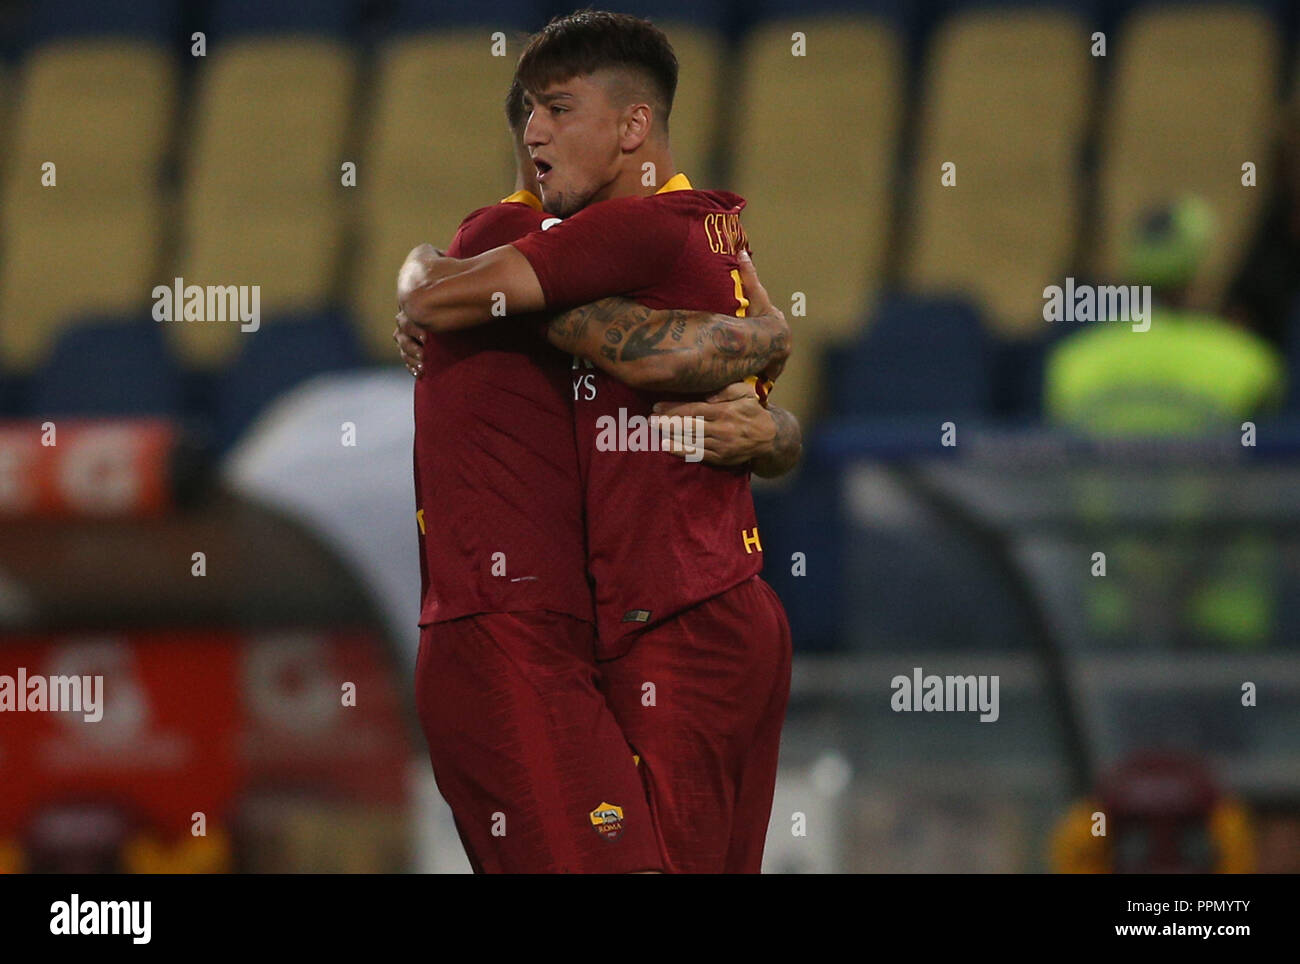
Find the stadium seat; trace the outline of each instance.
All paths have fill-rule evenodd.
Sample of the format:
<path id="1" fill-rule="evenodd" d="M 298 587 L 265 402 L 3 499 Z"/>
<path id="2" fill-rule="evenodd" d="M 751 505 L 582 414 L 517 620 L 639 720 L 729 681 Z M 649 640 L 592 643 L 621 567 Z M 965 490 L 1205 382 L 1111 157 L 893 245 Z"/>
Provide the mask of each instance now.
<path id="1" fill-rule="evenodd" d="M 359 0 L 296 0 L 292 3 L 269 3 L 264 0 L 216 0 L 211 9 L 208 20 L 212 37 L 219 40 L 255 34 L 308 33 L 346 38 L 358 22 Z"/>
<path id="2" fill-rule="evenodd" d="M 489 42 L 480 30 L 459 30 L 445 33 L 394 37 L 379 48 L 374 97 L 366 112 L 371 128 L 363 135 L 366 152 L 359 162 L 357 196 L 359 252 L 350 299 L 366 350 L 372 358 L 397 363 L 392 338 L 396 273 L 411 247 L 426 241 L 445 246 L 466 214 L 511 194 L 515 178 L 513 152 L 502 105 L 513 75 L 514 57 L 486 57 Z"/>
<path id="3" fill-rule="evenodd" d="M 174 60 L 153 42 L 136 39 L 89 38 L 73 42 L 54 42 L 32 48 L 22 66 L 21 92 L 12 108 L 11 136 L 0 203 L 0 231 L 5 253 L 0 265 L 0 359 L 14 370 L 27 371 L 39 364 L 60 327 L 87 311 L 116 313 L 134 309 L 148 296 L 150 273 L 156 268 L 162 234 L 160 186 L 175 108 L 177 73 Z M 42 182 L 48 172 L 55 178 L 52 187 Z M 75 282 L 67 278 L 75 258 Z"/>
<path id="4" fill-rule="evenodd" d="M 179 21 L 180 5 L 173 0 L 41 0 L 32 4 L 33 14 L 29 27 L 28 43 L 33 46 L 55 40 L 101 36 L 136 37 L 162 44 L 171 42 Z"/>
<path id="5" fill-rule="evenodd" d="M 798 652 L 825 652 L 844 647 L 843 614 L 849 584 L 843 575 L 844 543 L 850 530 L 844 518 L 845 504 L 840 494 L 841 480 L 837 473 L 805 465 L 793 478 L 778 485 L 756 484 L 753 493 L 756 516 L 760 529 L 766 562 L 762 576 L 779 594 L 794 634 L 793 644 Z M 801 553 L 804 569 L 798 573 L 795 553 Z"/>
<path id="6" fill-rule="evenodd" d="M 200 80 L 194 141 L 187 160 L 180 259 L 164 281 L 180 275 L 187 285 L 259 285 L 263 316 L 320 309 L 336 300 L 345 226 L 343 171 L 345 142 L 350 122 L 356 66 L 354 51 L 340 39 L 297 33 L 286 36 L 247 37 L 213 52 Z M 187 325 L 172 327 L 178 349 L 189 364 L 202 367 L 223 364 L 235 346 L 238 327 L 229 325 Z"/>
<path id="7" fill-rule="evenodd" d="M 895 295 L 884 298 L 864 332 L 842 352 L 835 383 L 831 386 L 834 414 L 850 416 L 988 415 L 992 408 L 991 362 L 992 347 L 976 311 L 965 302 Z"/>
<path id="8" fill-rule="evenodd" d="M 12 133 L 11 115 L 13 95 L 13 86 L 8 65 L 4 62 L 2 50 L 0 52 L 0 185 L 4 185 L 12 145 L 11 141 Z M 0 195 L 0 206 L 4 198 Z"/>
<path id="9" fill-rule="evenodd" d="M 782 19 L 804 14 L 817 16 L 834 15 L 866 16 L 890 21 L 898 26 L 909 13 L 909 7 L 915 7 L 906 0 L 758 0 L 751 9 L 760 19 Z"/>
<path id="10" fill-rule="evenodd" d="M 902 45 L 889 21 L 857 16 L 820 17 L 811 15 L 765 23 L 751 33 L 736 58 L 743 74 L 736 86 L 740 107 L 728 140 L 732 177 L 723 181 L 749 200 L 743 216 L 759 274 L 775 304 L 787 313 L 795 333 L 795 353 L 780 380 L 774 400 L 805 419 L 817 409 L 819 393 L 817 373 L 823 346 L 848 336 L 882 280 L 891 236 L 894 173 L 905 79 Z M 793 56 L 793 33 L 803 33 L 806 56 Z"/>
<path id="11" fill-rule="evenodd" d="M 238 355 L 217 379 L 213 412 L 217 445 L 223 448 L 232 443 L 266 405 L 276 397 L 304 380 L 320 373 L 355 367 L 363 362 L 354 331 L 347 321 L 334 312 L 274 319 L 260 330 L 247 336 Z M 330 426 L 329 431 L 337 431 L 339 426 Z"/>
<path id="12" fill-rule="evenodd" d="M 87 312 L 122 313 L 136 308 L 148 295 L 158 257 L 163 212 L 154 200 L 66 212 L 60 209 L 60 197 L 52 192 L 43 204 L 6 208 L 2 219 L 6 253 L 0 263 L 0 365 L 18 372 L 29 372 L 46 358 L 58 331 Z"/>
<path id="13" fill-rule="evenodd" d="M 48 44 L 32 50 L 22 65 L 21 92 L 14 109 L 4 206 L 22 205 L 46 194 L 58 194 L 66 211 L 68 205 L 129 202 L 157 194 L 177 99 L 177 71 L 173 56 L 153 43 L 137 40 L 90 39 L 72 43 Z M 53 162 L 58 184 L 53 188 L 41 186 L 42 163 Z"/>
<path id="14" fill-rule="evenodd" d="M 1037 6 L 1020 11 L 978 8 L 959 13 L 938 27 L 928 53 L 916 157 L 910 177 L 914 202 L 904 250 L 901 278 L 912 291 L 961 293 L 981 306 L 991 327 L 1004 337 L 1031 337 L 1042 330 L 1042 289 L 1069 274 L 1081 215 L 1081 157 L 1089 112 L 1091 75 L 1086 25 L 1068 10 Z M 951 163 L 955 184 L 944 184 L 944 165 Z"/>
<path id="15" fill-rule="evenodd" d="M 645 18 L 656 24 L 669 23 L 689 24 L 697 28 L 720 31 L 726 28 L 732 5 L 722 0 L 648 0 L 622 0 L 606 4 L 598 5 L 598 9 L 609 10 Z M 548 12 L 550 16 L 564 15 L 576 9 L 573 4 L 550 0 Z"/>
<path id="16" fill-rule="evenodd" d="M 1297 297 L 1291 308 L 1286 324 L 1284 340 L 1287 368 L 1287 387 L 1284 407 L 1287 412 L 1300 414 L 1300 297 Z"/>
<path id="17" fill-rule="evenodd" d="M 335 286 L 343 253 L 341 229 L 336 212 L 305 210 L 290 214 L 248 212 L 238 219 L 222 219 L 213 212 L 189 225 L 188 238 L 182 259 L 182 278 L 185 285 L 255 285 L 261 318 L 265 324 L 275 324 L 278 317 L 288 313 L 316 310 L 334 301 L 338 293 Z M 168 329 L 178 352 L 191 367 L 210 368 L 226 363 L 239 344 L 241 332 L 238 324 L 218 322 L 177 324 Z M 171 283 L 173 279 L 166 276 L 161 283 Z"/>
<path id="18" fill-rule="evenodd" d="M 211 53 L 200 81 L 195 136 L 188 160 L 187 208 L 209 208 L 238 217 L 244 209 L 299 211 L 337 206 L 340 200 L 344 141 L 350 119 L 356 56 L 345 43 L 322 36 L 252 37 Z"/>
<path id="19" fill-rule="evenodd" d="M 473 26 L 505 31 L 510 38 L 513 48 L 514 32 L 529 32 L 539 28 L 545 21 L 546 4 L 537 0 L 483 0 L 471 4 L 451 2 L 451 0 L 398 0 L 396 10 L 390 23 L 390 28 L 394 35 L 445 29 L 458 29 Z"/>
<path id="20" fill-rule="evenodd" d="M 175 415 L 181 411 L 183 392 L 181 378 L 167 345 L 161 326 L 152 320 L 114 319 L 91 319 L 63 331 L 46 363 L 33 377 L 28 413 L 34 417 L 71 414 L 120 416 Z"/>
<path id="21" fill-rule="evenodd" d="M 1097 245 L 1090 265 L 1097 276 L 1122 280 L 1124 247 L 1137 220 L 1147 210 L 1185 195 L 1198 195 L 1210 204 L 1218 224 L 1214 245 L 1194 284 L 1193 299 L 1198 305 L 1215 308 L 1246 251 L 1270 184 L 1271 134 L 1276 112 L 1279 71 L 1279 35 L 1267 11 L 1254 5 L 1179 5 L 1139 7 L 1123 24 L 1099 146 Z M 1258 189 L 1242 187 L 1242 164 L 1256 163 Z"/>

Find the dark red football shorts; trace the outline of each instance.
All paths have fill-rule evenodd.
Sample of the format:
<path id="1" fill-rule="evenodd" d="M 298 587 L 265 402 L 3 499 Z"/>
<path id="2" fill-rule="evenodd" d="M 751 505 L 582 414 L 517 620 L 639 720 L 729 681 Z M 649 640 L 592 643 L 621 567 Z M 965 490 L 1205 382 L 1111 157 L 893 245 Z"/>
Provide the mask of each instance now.
<path id="1" fill-rule="evenodd" d="M 757 576 L 640 634 L 624 656 L 599 663 L 601 686 L 629 744 L 641 758 L 641 776 L 645 782 L 668 873 L 759 873 L 775 788 L 781 731 L 789 696 L 791 667 L 791 634 L 779 597 Z"/>
<path id="2" fill-rule="evenodd" d="M 645 790 L 630 747 L 597 685 L 594 626 L 567 616 L 545 612 L 476 615 L 423 627 L 416 669 L 416 701 L 438 787 L 450 806 L 474 871 L 484 873 L 623 873 L 665 869 Z"/>

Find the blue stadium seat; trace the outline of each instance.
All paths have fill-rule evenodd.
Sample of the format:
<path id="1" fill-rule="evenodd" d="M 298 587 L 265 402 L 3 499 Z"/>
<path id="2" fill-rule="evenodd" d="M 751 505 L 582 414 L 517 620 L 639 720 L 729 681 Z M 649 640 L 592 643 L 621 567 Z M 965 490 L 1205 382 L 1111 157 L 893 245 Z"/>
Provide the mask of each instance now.
<path id="1" fill-rule="evenodd" d="M 1285 328 L 1284 341 L 1284 349 L 1287 371 L 1287 393 L 1284 408 L 1287 412 L 1300 414 L 1300 298 L 1297 298 L 1291 309 Z"/>
<path id="2" fill-rule="evenodd" d="M 757 0 L 751 5 L 738 6 L 736 15 L 741 18 L 736 26 L 742 27 L 770 19 L 794 19 L 819 15 L 874 18 L 890 21 L 900 28 L 918 23 L 927 13 L 928 4 L 909 3 L 905 0 Z"/>
<path id="3" fill-rule="evenodd" d="M 854 416 L 955 415 L 987 415 L 992 411 L 991 346 L 975 308 L 960 300 L 894 295 L 883 300 L 863 334 L 845 350 L 837 362 L 830 395 L 833 414 Z"/>
<path id="4" fill-rule="evenodd" d="M 1113 22 L 1122 26 L 1123 20 L 1136 9 L 1150 7 L 1178 7 L 1194 13 L 1196 7 L 1205 5 L 1252 7 L 1259 9 L 1276 21 L 1281 21 L 1283 9 L 1288 5 L 1278 0 L 1110 0 L 1106 5 Z"/>
<path id="5" fill-rule="evenodd" d="M 722 30 L 727 28 L 733 6 L 724 0 L 611 0 L 593 5 L 599 9 L 631 14 L 650 20 L 655 23 L 666 22 L 688 23 L 698 27 Z M 548 5 L 548 16 L 556 16 L 573 12 L 576 4 L 551 1 Z"/>
<path id="6" fill-rule="evenodd" d="M 398 0 L 397 8 L 389 28 L 399 33 L 483 25 L 507 31 L 531 31 L 540 28 L 546 21 L 547 6 L 545 0 L 478 0 L 472 3 L 464 3 L 453 0 Z"/>
<path id="7" fill-rule="evenodd" d="M 1029 421 L 1041 417 L 1043 378 L 1047 349 L 1051 341 L 1046 336 L 1030 340 L 994 340 L 992 345 L 991 376 L 992 408 L 996 417 Z"/>
<path id="8" fill-rule="evenodd" d="M 162 326 L 152 320 L 104 318 L 65 327 L 46 364 L 33 375 L 29 390 L 28 413 L 34 416 L 74 414 L 124 416 L 175 415 L 182 411 L 182 383 L 179 369 L 168 348 Z"/>
<path id="9" fill-rule="evenodd" d="M 956 13 L 969 10 L 999 10 L 1013 13 L 1019 10 L 1041 9 L 1046 10 L 1058 9 L 1073 12 L 1086 24 L 1100 23 L 1105 7 L 1113 0 L 932 0 L 932 16 L 936 21 Z"/>
<path id="10" fill-rule="evenodd" d="M 802 466 L 792 486 L 780 488 L 755 487 L 753 495 L 764 553 L 762 577 L 777 591 L 786 610 L 796 649 L 801 652 L 824 652 L 844 648 L 843 619 L 846 593 L 850 590 L 844 574 L 845 537 L 849 533 L 840 486 L 840 475 L 809 463 Z M 802 560 L 795 559 L 794 553 L 802 553 Z M 795 570 L 801 560 L 802 573 Z"/>
<path id="11" fill-rule="evenodd" d="M 82 36 L 114 36 L 137 37 L 165 43 L 173 40 L 179 21 L 179 4 L 174 0 L 39 0 L 33 5 L 34 11 L 29 25 L 28 42 L 33 44 Z"/>
<path id="12" fill-rule="evenodd" d="M 264 321 L 257 331 L 239 335 L 244 341 L 242 349 L 226 371 L 217 376 L 213 411 L 215 443 L 222 449 L 228 447 L 273 399 L 306 379 L 321 373 L 358 367 L 365 362 L 352 325 L 338 313 L 289 317 Z"/>
<path id="13" fill-rule="evenodd" d="M 360 19 L 359 0 L 295 0 L 291 3 L 278 3 L 265 0 L 214 0 L 208 20 L 210 34 L 217 37 L 229 37 L 252 34 L 273 34 L 296 33 L 344 37 L 350 36 Z"/>

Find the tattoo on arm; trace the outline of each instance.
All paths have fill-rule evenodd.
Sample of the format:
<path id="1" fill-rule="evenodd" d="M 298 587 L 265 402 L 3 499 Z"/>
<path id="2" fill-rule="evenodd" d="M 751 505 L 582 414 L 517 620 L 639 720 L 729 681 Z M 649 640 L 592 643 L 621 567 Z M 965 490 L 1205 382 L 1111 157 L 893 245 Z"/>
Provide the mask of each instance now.
<path id="1" fill-rule="evenodd" d="M 771 453 L 752 462 L 751 469 L 754 474 L 764 478 L 774 478 L 788 473 L 800 460 L 802 448 L 802 437 L 801 426 L 793 414 L 775 406 L 770 406 L 769 410 L 776 425 L 776 435 L 773 440 Z"/>
<path id="2" fill-rule="evenodd" d="M 549 323 L 548 340 L 562 351 L 592 359 L 616 377 L 633 376 L 641 363 L 667 361 L 673 355 L 673 364 L 663 370 L 665 376 L 647 387 L 690 393 L 712 391 L 766 369 L 773 360 L 788 355 L 788 328 L 778 315 L 763 315 L 747 318 L 678 309 L 653 310 L 628 299 L 607 298 L 560 313 Z"/>

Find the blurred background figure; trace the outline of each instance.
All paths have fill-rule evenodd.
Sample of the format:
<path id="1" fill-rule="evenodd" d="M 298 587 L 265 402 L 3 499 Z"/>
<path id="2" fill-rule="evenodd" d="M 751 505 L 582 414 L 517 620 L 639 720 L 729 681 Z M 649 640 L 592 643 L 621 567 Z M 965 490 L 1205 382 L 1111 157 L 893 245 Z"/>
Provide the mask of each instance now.
<path id="1" fill-rule="evenodd" d="M 1149 751 L 1130 756 L 1102 781 L 1096 796 L 1073 807 L 1056 829 L 1053 841 L 1053 871 L 1069 873 L 1255 873 L 1255 844 L 1250 820 L 1239 802 L 1224 794 L 1198 761 L 1183 754 Z"/>
<path id="2" fill-rule="evenodd" d="M 1098 321 L 1062 338 L 1049 353 L 1045 377 L 1046 412 L 1055 423 L 1101 437 L 1156 440 L 1218 435 L 1246 428 L 1242 421 L 1275 414 L 1284 398 L 1286 371 L 1282 354 L 1262 337 L 1208 310 L 1192 308 L 1193 285 L 1215 241 L 1215 218 L 1205 201 L 1189 197 L 1149 210 L 1134 226 L 1120 283 L 1150 290 L 1148 330 L 1120 321 Z M 1227 647 L 1262 647 L 1276 628 L 1274 575 L 1278 562 L 1268 539 L 1242 530 L 1218 545 L 1198 547 L 1194 536 L 1159 547 L 1140 536 L 1123 535 L 1113 541 L 1110 557 L 1126 568 L 1125 580 L 1085 580 L 1086 604 L 1096 632 L 1112 636 L 1144 632 L 1144 611 L 1177 623 L 1180 636 Z M 1123 498 L 1108 488 L 1125 482 L 1104 478 L 1083 479 L 1077 497 L 1098 521 Z M 1168 493 L 1191 513 L 1199 501 L 1203 516 L 1213 515 L 1212 491 L 1192 478 L 1179 478 Z M 1174 613 L 1154 601 L 1163 598 Z"/>
<path id="3" fill-rule="evenodd" d="M 1198 434 L 1275 412 L 1283 401 L 1286 382 L 1285 363 L 1281 353 L 1263 337 L 1213 312 L 1194 307 L 1192 286 L 1215 241 L 1215 219 L 1206 201 L 1190 197 L 1149 211 L 1134 227 L 1128 248 L 1123 276 L 1109 282 L 1150 291 L 1150 330 L 1138 330 L 1124 320 L 1098 321 L 1065 337 L 1053 347 L 1046 364 L 1045 391 L 1048 414 L 1057 423 L 1101 434 L 1162 436 Z"/>
<path id="4" fill-rule="evenodd" d="M 926 0 L 626 0 L 610 7 L 652 17 L 672 39 L 682 67 L 672 122 L 674 155 L 694 184 L 739 192 L 760 276 L 794 328 L 796 350 L 775 392 L 805 423 L 805 463 L 791 479 L 755 487 L 766 571 L 789 613 L 797 659 L 767 853 L 769 871 L 1009 872 L 1202 866 L 1294 872 L 1300 828 L 1300 125 L 1300 7 L 1261 0 Z M 417 242 L 445 243 L 466 213 L 509 193 L 512 153 L 499 114 L 523 35 L 571 8 L 550 0 L 299 0 L 0 0 L 0 674 L 103 676 L 103 720 L 62 712 L 0 712 L 0 871 L 468 871 L 460 841 L 431 776 L 411 701 L 420 583 L 411 470 L 411 384 L 391 343 L 394 271 Z M 1067 280 L 1152 285 L 1152 325 L 1044 321 L 1044 289 Z M 997 722 L 960 710 L 895 712 L 890 680 L 921 673 L 998 679 Z M 1059 826 L 1080 837 L 1071 858 L 1052 857 Z M 1087 819 L 1099 808 L 1111 819 L 1103 855 Z"/>

